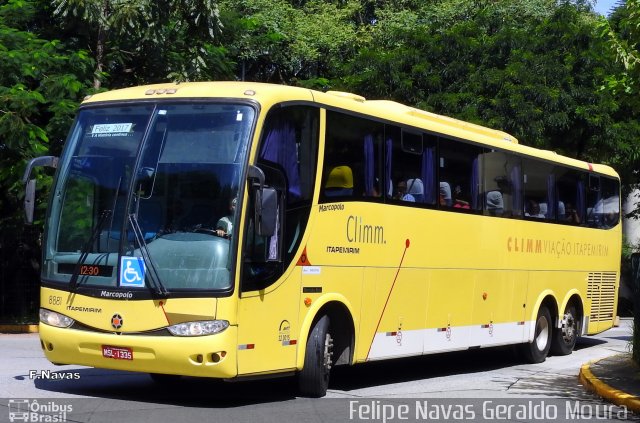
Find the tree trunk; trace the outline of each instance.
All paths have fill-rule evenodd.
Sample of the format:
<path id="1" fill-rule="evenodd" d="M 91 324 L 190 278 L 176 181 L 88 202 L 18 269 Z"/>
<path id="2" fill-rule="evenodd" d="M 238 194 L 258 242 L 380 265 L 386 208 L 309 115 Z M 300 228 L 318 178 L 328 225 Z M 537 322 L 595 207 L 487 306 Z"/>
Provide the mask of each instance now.
<path id="1" fill-rule="evenodd" d="M 104 0 L 102 14 L 99 24 L 96 45 L 96 67 L 94 77 L 94 87 L 97 91 L 101 86 L 101 80 L 104 67 L 106 43 L 108 32 L 108 28 L 107 24 L 110 12 L 110 0 Z"/>
<path id="2" fill-rule="evenodd" d="M 96 68 L 94 74 L 94 87 L 97 91 L 101 86 L 101 77 L 103 70 L 104 53 L 106 36 L 105 35 L 105 30 L 101 25 L 98 30 L 98 37 L 96 47 Z"/>

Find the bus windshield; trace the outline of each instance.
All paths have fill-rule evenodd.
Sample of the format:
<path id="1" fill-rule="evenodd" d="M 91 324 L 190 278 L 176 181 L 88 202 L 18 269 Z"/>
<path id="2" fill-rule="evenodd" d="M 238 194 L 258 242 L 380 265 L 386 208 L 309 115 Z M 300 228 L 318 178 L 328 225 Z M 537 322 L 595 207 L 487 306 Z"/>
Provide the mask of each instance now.
<path id="1" fill-rule="evenodd" d="M 236 204 L 255 115 L 254 109 L 247 104 L 199 103 L 152 104 L 99 106 L 81 110 L 69 137 L 52 197 L 46 238 L 43 281 L 90 287 L 146 291 L 158 284 L 170 291 L 225 291 L 231 288 L 231 272 L 235 258 L 230 252 L 239 209 Z"/>

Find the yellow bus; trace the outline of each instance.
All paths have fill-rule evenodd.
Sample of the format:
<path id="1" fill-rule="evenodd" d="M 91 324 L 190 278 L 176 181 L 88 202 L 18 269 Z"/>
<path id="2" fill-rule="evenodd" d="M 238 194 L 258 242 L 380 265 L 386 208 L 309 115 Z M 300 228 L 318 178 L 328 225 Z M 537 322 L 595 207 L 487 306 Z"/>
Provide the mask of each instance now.
<path id="1" fill-rule="evenodd" d="M 83 101 L 61 156 L 32 159 L 25 173 L 27 215 L 32 217 L 34 183 L 29 180 L 33 166 L 57 167 L 47 212 L 41 281 L 40 340 L 50 362 L 150 373 L 157 382 L 183 376 L 235 379 L 295 374 L 302 395 L 324 396 L 332 366 L 450 351 L 518 344 L 527 362 L 543 362 L 548 354 L 570 354 L 579 336 L 610 329 L 616 314 L 621 244 L 619 177 L 609 166 L 587 163 L 523 145 L 506 133 L 383 100 L 369 100 L 353 94 L 256 83 L 206 82 L 142 86 L 97 94 Z"/>

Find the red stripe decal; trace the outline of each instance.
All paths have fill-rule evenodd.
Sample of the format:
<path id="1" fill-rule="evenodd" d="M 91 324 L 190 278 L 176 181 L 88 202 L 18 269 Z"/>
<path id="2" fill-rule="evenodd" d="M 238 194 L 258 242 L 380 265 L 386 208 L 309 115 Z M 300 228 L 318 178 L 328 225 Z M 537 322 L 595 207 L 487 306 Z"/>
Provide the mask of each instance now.
<path id="1" fill-rule="evenodd" d="M 398 267 L 392 284 L 387 297 L 383 308 L 380 316 L 375 330 L 373 334 L 372 340 L 365 360 L 368 360 L 369 355 L 374 341 L 375 340 L 375 336 L 378 331 L 383 316 L 389 301 L 392 292 L 394 287 L 405 256 L 406 252 L 410 245 L 410 240 L 406 239 L 405 243 L 405 247 Z"/>

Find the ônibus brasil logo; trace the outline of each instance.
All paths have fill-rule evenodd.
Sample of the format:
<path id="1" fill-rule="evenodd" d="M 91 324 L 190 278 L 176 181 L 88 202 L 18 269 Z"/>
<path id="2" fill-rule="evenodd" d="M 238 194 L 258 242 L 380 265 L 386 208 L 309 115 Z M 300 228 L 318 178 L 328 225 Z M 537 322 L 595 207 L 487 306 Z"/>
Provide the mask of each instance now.
<path id="1" fill-rule="evenodd" d="M 12 399 L 8 400 L 9 422 L 67 422 L 67 413 L 73 412 L 73 406 L 70 404 L 62 404 L 52 401 L 40 402 L 36 399 L 31 400 L 27 399 Z"/>

